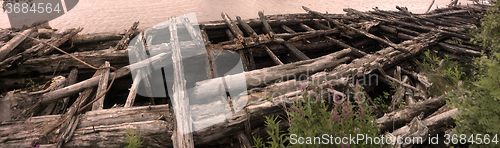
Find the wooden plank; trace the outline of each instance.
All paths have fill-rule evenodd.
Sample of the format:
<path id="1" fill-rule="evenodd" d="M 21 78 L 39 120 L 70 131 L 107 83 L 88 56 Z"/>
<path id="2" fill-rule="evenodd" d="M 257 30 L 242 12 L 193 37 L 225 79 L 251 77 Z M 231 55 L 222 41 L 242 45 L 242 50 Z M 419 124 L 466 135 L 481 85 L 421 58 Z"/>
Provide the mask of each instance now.
<path id="1" fill-rule="evenodd" d="M 186 81 L 184 77 L 184 70 L 181 52 L 181 48 L 179 44 L 177 33 L 177 23 L 176 19 L 171 19 L 169 24 L 170 36 L 170 42 L 172 46 L 172 57 L 174 70 L 174 74 L 173 95 L 172 102 L 174 110 L 176 122 L 173 135 L 172 136 L 172 140 L 175 148 L 194 148 L 194 144 L 192 132 L 192 121 L 189 108 L 189 98 L 186 93 Z"/>
<path id="2" fill-rule="evenodd" d="M 93 103 L 92 108 L 92 110 L 98 110 L 103 109 L 104 101 L 106 95 L 105 94 L 108 87 L 108 82 L 109 78 L 108 76 L 110 72 L 110 69 L 109 68 L 103 69 L 100 80 L 98 86 L 96 97 L 101 97 L 99 98 L 95 98 L 98 99 L 97 101 Z M 105 67 L 110 67 L 110 65 L 109 61 L 105 61 L 104 65 L 100 68 Z M 103 95 L 102 96 L 102 97 L 99 96 Z"/>
<path id="3" fill-rule="evenodd" d="M 17 35 L 6 43 L 4 46 L 0 47 L 0 61 L 3 61 L 7 55 L 8 54 L 23 41 L 26 37 L 27 36 L 31 34 L 35 29 L 34 28 L 30 28 L 30 29 L 25 30 L 20 34 Z"/>
<path id="4" fill-rule="evenodd" d="M 133 80 L 133 82 L 131 88 L 129 90 L 129 94 L 126 100 L 124 107 L 132 107 L 134 103 L 136 96 L 138 87 L 141 81 L 141 77 L 142 73 L 140 69 L 138 71 L 137 69 L 137 74 Z"/>
<path id="5" fill-rule="evenodd" d="M 184 15 L 183 15 L 179 18 L 186 28 L 189 33 L 189 34 L 197 46 L 198 45 L 200 47 L 204 47 L 202 41 L 203 43 L 203 38 L 201 34 L 198 32 L 196 30 L 192 25 L 192 24 L 188 18 Z"/>
<path id="6" fill-rule="evenodd" d="M 283 64 L 279 59 L 268 47 L 264 45 L 264 47 L 266 51 L 273 61 L 278 65 L 283 65 Z"/>
<path id="7" fill-rule="evenodd" d="M 114 48 L 116 50 L 122 50 L 126 49 L 129 43 L 133 36 L 133 35 L 137 30 L 137 28 L 139 24 L 139 22 L 134 22 L 133 24 L 127 31 L 120 41 Z"/>

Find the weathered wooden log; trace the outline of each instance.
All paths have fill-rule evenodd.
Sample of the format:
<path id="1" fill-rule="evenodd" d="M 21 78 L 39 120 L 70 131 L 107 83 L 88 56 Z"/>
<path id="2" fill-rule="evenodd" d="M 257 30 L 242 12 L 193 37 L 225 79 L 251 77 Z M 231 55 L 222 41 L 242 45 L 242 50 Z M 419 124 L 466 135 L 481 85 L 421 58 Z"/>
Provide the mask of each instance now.
<path id="1" fill-rule="evenodd" d="M 17 35 L 6 43 L 6 44 L 1 47 L 0 48 L 0 61 L 3 61 L 6 57 L 4 56 L 6 56 L 25 39 L 26 39 L 26 36 L 28 36 L 35 30 L 34 28 L 30 28 L 30 29 L 25 30 L 20 34 Z"/>
<path id="2" fill-rule="evenodd" d="M 289 39 L 288 42 L 294 42 L 300 40 L 317 37 L 319 36 L 326 35 L 335 34 L 340 33 L 340 29 L 334 28 L 336 29 L 322 30 L 317 30 L 305 32 L 296 33 L 289 36 L 291 36 L 295 35 L 295 36 Z M 276 34 L 277 37 L 284 37 L 280 34 Z M 287 35 L 285 38 L 288 37 Z M 300 34 L 302 35 L 297 35 Z"/>
<path id="3" fill-rule="evenodd" d="M 255 38 L 257 37 L 257 33 L 245 22 L 240 18 L 242 17 L 237 16 L 236 18 L 239 23 L 248 35 L 249 35 Z"/>
<path id="4" fill-rule="evenodd" d="M 243 39 L 244 37 L 243 33 L 236 24 L 236 23 L 232 21 L 230 17 L 225 13 L 223 12 L 221 15 L 224 20 L 226 23 L 228 27 L 235 36 L 240 42 L 241 43 L 245 42 L 244 41 Z"/>
<path id="5" fill-rule="evenodd" d="M 103 33 L 97 33 L 80 35 L 80 34 L 75 35 L 74 37 L 69 40 L 69 43 L 74 44 L 79 44 L 96 43 L 113 40 L 120 40 L 126 32 L 107 32 Z"/>
<path id="6" fill-rule="evenodd" d="M 473 50 L 465 48 L 459 47 L 454 46 L 449 44 L 440 42 L 440 43 L 437 44 L 443 49 L 452 53 L 457 54 L 463 55 L 476 57 L 480 57 L 481 55 L 482 54 L 478 51 Z"/>
<path id="7" fill-rule="evenodd" d="M 303 29 L 309 31 L 314 31 L 316 30 L 302 23 L 299 23 L 299 26 Z"/>
<path id="8" fill-rule="evenodd" d="M 291 53 L 296 57 L 301 60 L 309 60 L 310 58 L 308 57 L 294 46 L 287 42 L 284 42 L 283 45 L 288 48 Z"/>
<path id="9" fill-rule="evenodd" d="M 177 19 L 171 19 L 169 23 L 170 37 L 170 41 L 172 48 L 172 57 L 174 73 L 174 82 L 172 90 L 174 94 L 173 95 L 172 102 L 175 115 L 174 131 L 172 137 L 173 144 L 175 148 L 193 148 L 194 144 L 192 132 L 192 120 L 189 108 L 189 98 L 186 91 L 186 80 L 184 76 L 184 69 L 182 57 L 181 52 L 181 47 L 179 46 L 179 42 L 177 32 Z M 223 13 L 223 18 L 227 16 L 226 22 L 230 25 L 227 21 L 229 20 L 227 14 Z M 236 30 L 232 30 L 236 35 Z"/>
<path id="10" fill-rule="evenodd" d="M 441 96 L 419 102 L 415 103 L 414 105 L 410 105 L 392 112 L 386 114 L 382 117 L 377 119 L 378 129 L 382 132 L 396 130 L 393 128 L 398 128 L 404 125 L 409 122 L 413 119 L 413 117 L 417 116 L 422 112 L 426 113 L 425 114 L 425 115 L 429 115 L 442 106 L 446 104 L 446 100 L 448 100 L 449 99 L 444 96 Z"/>
<path id="11" fill-rule="evenodd" d="M 294 30 L 285 25 L 281 25 L 282 28 L 286 31 L 293 34 L 296 33 Z"/>
<path id="12" fill-rule="evenodd" d="M 433 116 L 422 121 L 423 125 L 427 126 L 430 135 L 435 135 L 445 131 L 451 127 L 448 125 L 453 125 L 455 121 L 452 116 L 459 115 L 460 113 L 457 108 L 450 110 L 435 116 Z M 411 128 L 407 125 L 405 126 L 400 128 L 392 132 L 393 135 L 403 135 L 407 133 L 410 129 Z"/>
<path id="13" fill-rule="evenodd" d="M 358 57 L 362 57 L 366 55 L 368 53 L 365 53 L 365 52 L 358 49 L 350 46 L 340 41 L 328 36 L 325 36 L 326 38 L 335 43 L 338 45 L 339 45 L 344 48 L 351 48 L 353 50 L 353 54 Z"/>
<path id="14" fill-rule="evenodd" d="M 78 124 L 73 136 L 63 147 L 123 147 L 128 144 L 122 140 L 126 138 L 125 134 L 127 128 L 131 128 L 141 134 L 141 140 L 144 141 L 143 146 L 156 147 L 172 147 L 171 141 L 168 137 L 172 134 L 172 128 L 169 124 L 173 120 L 168 105 L 159 105 L 157 106 L 152 106 L 125 108 L 118 108 L 94 111 L 88 112 L 81 117 L 81 122 Z M 56 143 L 55 138 L 40 139 L 42 135 L 41 132 L 46 128 L 51 126 L 61 119 L 61 115 L 52 115 L 46 116 L 33 117 L 24 121 L 17 121 L 5 122 L 1 124 L 0 132 L 2 136 L 0 146 L 3 147 L 25 147 L 30 145 L 31 141 L 24 140 L 32 138 L 33 141 L 39 141 L 39 143 Z M 96 138 L 103 136 L 107 138 Z M 30 130 L 35 130 L 30 134 Z M 56 135 L 47 135 L 50 137 Z"/>
<path id="15" fill-rule="evenodd" d="M 102 70 L 101 75 L 102 75 L 99 81 L 99 82 L 95 99 L 99 99 L 97 101 L 92 104 L 92 110 L 98 110 L 103 109 L 104 104 L 105 94 L 107 92 L 108 84 L 109 77 L 106 77 L 109 75 L 110 71 L 110 69 L 108 68 Z M 109 61 L 105 61 L 103 66 L 101 66 L 101 68 L 106 67 L 110 67 L 110 65 Z M 96 98 L 99 97 L 101 98 Z"/>
<path id="16" fill-rule="evenodd" d="M 313 11 L 310 9 L 304 6 L 302 8 L 309 13 L 319 16 L 320 16 L 328 20 L 338 26 L 341 26 L 360 34 L 362 34 L 368 37 L 395 48 L 395 49 L 399 50 L 403 52 L 409 53 L 409 51 L 401 47 L 400 47 L 393 43 L 383 39 L 379 37 L 367 32 L 367 31 L 354 28 L 327 17 L 327 16 L 315 11 Z"/>
<path id="17" fill-rule="evenodd" d="M 132 26 L 127 30 L 125 34 L 120 41 L 114 48 L 116 50 L 122 50 L 126 49 L 127 46 L 135 33 L 136 31 L 137 33 L 137 28 L 139 24 L 139 22 L 134 22 Z"/>
<path id="18" fill-rule="evenodd" d="M 37 71 L 40 73 L 51 73 L 55 71 L 59 71 L 64 70 L 69 71 L 71 67 L 79 67 L 80 69 L 84 69 L 89 67 L 75 60 L 69 56 L 64 54 L 65 55 L 54 55 L 37 58 L 27 60 L 17 67 L 15 71 L 6 71 L 0 75 L 9 75 L 17 73 L 20 74 L 28 73 L 33 71 Z M 80 52 L 71 53 L 72 55 L 92 65 L 98 66 L 104 63 L 104 61 L 109 61 L 114 64 L 119 65 L 127 65 L 129 62 L 128 58 L 128 54 L 126 50 L 118 51 L 113 51 L 107 48 L 107 50 Z M 57 60 L 59 62 L 53 62 Z"/>
<path id="19" fill-rule="evenodd" d="M 277 80 L 282 79 L 286 76 L 288 80 L 297 78 L 297 76 L 306 75 L 320 71 L 330 67 L 333 67 L 350 59 L 351 58 L 346 57 L 342 58 L 341 57 L 351 52 L 351 49 L 344 49 L 344 50 L 327 55 L 317 58 L 308 60 L 265 68 L 261 69 L 238 74 L 234 75 L 226 76 L 226 81 L 228 81 L 242 77 L 244 77 L 246 81 L 246 85 L 242 85 L 234 86 L 230 89 L 242 89 L 239 87 L 250 89 L 255 87 L 268 85 Z M 221 78 L 216 79 L 207 80 L 196 83 L 196 87 L 193 93 L 194 99 L 193 97 L 191 101 L 194 103 L 207 102 L 205 101 L 212 102 L 209 100 L 210 96 L 216 96 L 221 93 L 219 89 L 212 86 L 219 84 Z M 206 100 L 194 100 L 203 98 Z"/>
<path id="20" fill-rule="evenodd" d="M 426 26 L 421 26 L 405 22 L 396 20 L 389 20 L 364 13 L 358 11 L 350 8 L 345 8 L 344 11 L 357 14 L 361 16 L 389 23 L 394 23 L 405 26 L 421 29 L 429 31 L 435 31 L 446 34 L 458 37 L 462 39 L 469 40 L 471 37 L 471 35 L 461 34 L 453 32 L 446 31 L 444 30 Z"/>
<path id="21" fill-rule="evenodd" d="M 60 38 L 53 42 L 51 44 L 57 47 L 61 45 L 70 39 L 75 35 L 84 29 L 80 27 L 81 28 L 74 29 L 69 33 Z M 56 49 L 50 46 L 46 46 L 46 47 L 38 51 L 38 56 L 41 56 L 46 55 L 52 52 L 52 51 Z"/>
<path id="22" fill-rule="evenodd" d="M 274 38 L 274 33 L 271 27 L 267 21 L 266 17 L 265 17 L 263 12 L 261 11 L 259 11 L 258 14 L 262 24 L 263 28 L 263 30 L 270 36 L 268 37 Z"/>
<path id="23" fill-rule="evenodd" d="M 273 61 L 278 65 L 283 65 L 283 64 L 275 54 L 266 46 L 264 46 L 264 48 Z"/>

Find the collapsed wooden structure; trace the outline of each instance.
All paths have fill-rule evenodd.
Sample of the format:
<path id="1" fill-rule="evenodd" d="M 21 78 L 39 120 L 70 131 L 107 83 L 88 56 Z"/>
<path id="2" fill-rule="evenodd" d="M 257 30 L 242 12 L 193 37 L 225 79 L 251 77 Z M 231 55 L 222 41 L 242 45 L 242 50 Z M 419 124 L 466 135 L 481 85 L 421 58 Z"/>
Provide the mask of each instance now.
<path id="1" fill-rule="evenodd" d="M 169 102 L 172 98 L 147 98 L 136 95 L 138 83 L 132 84 L 131 67 L 147 67 L 147 62 L 139 62 L 129 65 L 127 45 L 134 36 L 143 35 L 136 22 L 128 31 L 93 34 L 78 34 L 83 28 L 72 29 L 56 35 L 47 25 L 37 25 L 23 29 L 0 29 L 0 83 L 3 94 L 0 98 L 2 114 L 0 129 L 0 147 L 23 147 L 38 144 L 44 147 L 123 147 L 127 127 L 141 133 L 144 147 L 166 147 L 183 145 L 183 141 L 190 141 L 196 146 L 215 146 L 246 147 L 251 146 L 252 135 L 265 137 L 264 116 L 285 114 L 284 106 L 299 98 L 298 86 L 317 86 L 329 93 L 352 91 L 359 75 L 377 74 L 382 86 L 389 86 L 395 82 L 399 93 L 393 95 L 388 113 L 381 112 L 367 94 L 372 111 L 379 117 L 376 121 L 381 132 L 390 132 L 392 137 L 424 136 L 437 134 L 448 130 L 453 122 L 452 115 L 458 114 L 457 109 L 451 110 L 445 106 L 447 98 L 443 96 L 429 96 L 429 90 L 433 85 L 426 76 L 414 71 L 425 58 L 420 52 L 430 49 L 439 54 L 449 55 L 452 59 L 471 63 L 470 57 L 479 57 L 482 49 L 468 42 L 472 37 L 466 32 L 475 29 L 481 13 L 486 11 L 487 6 L 481 5 L 458 6 L 438 9 L 426 14 L 413 14 L 403 7 L 398 7 L 399 11 L 376 10 L 368 12 L 362 12 L 352 9 L 345 9 L 347 14 L 325 14 L 303 7 L 307 14 L 266 15 L 259 11 L 259 19 L 242 20 L 239 16 L 234 20 L 222 12 L 222 21 L 198 23 L 209 61 L 199 61 L 211 78 L 220 78 L 219 70 L 233 65 L 216 65 L 214 61 L 222 61 L 234 55 L 239 55 L 245 72 L 238 74 L 246 77 L 248 92 L 248 102 L 231 102 L 236 106 L 245 107 L 239 112 L 233 112 L 230 117 L 220 122 L 221 114 L 207 114 L 203 110 L 232 101 L 208 96 L 206 100 L 189 100 L 189 107 L 187 112 L 191 112 L 192 128 L 196 129 L 202 122 L 214 124 L 196 131 L 181 139 L 171 138 L 176 128 L 173 109 Z M 116 72 L 108 69 L 95 70 L 45 44 L 25 36 L 34 37 L 65 50 L 75 57 L 97 67 L 117 66 Z M 194 36 L 178 36 L 179 40 L 171 38 L 171 44 L 184 47 L 199 45 Z M 211 79 L 195 83 L 200 88 L 199 95 L 218 96 L 210 90 Z M 149 57 L 150 62 L 175 55 L 175 47 L 168 52 Z M 189 22 L 184 22 L 168 30 L 190 31 Z M 368 95 L 384 89 L 368 84 L 363 89 Z M 306 78 L 296 77 L 284 80 L 282 76 L 307 74 Z M 101 94 L 105 96 L 92 103 L 90 108 L 82 108 Z M 116 81 L 107 92 L 109 83 L 116 74 Z M 159 47 L 152 44 L 147 47 L 152 51 Z M 403 100 L 407 103 L 405 107 L 398 108 Z M 34 85 L 48 81 L 45 85 Z M 283 121 L 283 127 L 289 126 Z M 336 83 L 345 85 L 330 85 Z M 263 84 L 258 86 L 249 84 Z"/>

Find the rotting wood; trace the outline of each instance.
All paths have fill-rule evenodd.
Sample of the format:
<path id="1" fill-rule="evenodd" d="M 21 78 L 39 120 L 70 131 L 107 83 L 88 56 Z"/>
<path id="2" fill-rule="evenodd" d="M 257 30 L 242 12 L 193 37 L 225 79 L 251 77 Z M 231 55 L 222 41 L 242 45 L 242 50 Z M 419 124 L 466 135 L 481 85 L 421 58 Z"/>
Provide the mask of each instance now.
<path id="1" fill-rule="evenodd" d="M 327 16 L 315 11 L 313 11 L 310 9 L 304 6 L 302 8 L 309 13 L 322 17 L 328 20 L 338 26 L 341 26 L 360 34 L 362 34 L 368 37 L 395 48 L 395 49 L 399 50 L 403 52 L 409 53 L 409 51 L 403 48 L 398 46 L 398 45 L 391 42 L 383 39 L 379 37 L 369 33 L 366 31 L 359 29 L 354 28 L 348 25 L 346 25 L 337 21 L 327 17 Z"/>
<path id="2" fill-rule="evenodd" d="M 294 46 L 287 42 L 284 42 L 283 45 L 288 48 L 291 53 L 296 57 L 301 60 L 309 60 L 310 58 L 308 57 Z"/>
<path id="3" fill-rule="evenodd" d="M 404 125 L 410 121 L 416 116 L 423 112 L 426 114 L 424 115 L 429 115 L 442 106 L 446 104 L 446 100 L 448 100 L 449 99 L 444 96 L 440 96 L 438 97 L 434 97 L 434 98 L 419 102 L 415 103 L 414 105 L 410 105 L 399 109 L 390 113 L 386 113 L 383 117 L 379 118 L 376 120 L 378 125 L 379 131 L 382 132 L 395 130 Z"/>
<path id="4" fill-rule="evenodd" d="M 300 40 L 311 38 L 312 38 L 324 35 L 336 34 L 340 32 L 340 29 L 331 29 L 327 30 L 317 30 L 305 32 L 296 33 L 296 34 L 300 34 L 302 35 L 297 35 L 293 37 L 286 41 L 289 42 L 294 42 Z M 275 35 L 278 37 L 281 37 L 281 35 L 279 34 Z"/>
<path id="5" fill-rule="evenodd" d="M 172 90 L 174 94 L 172 100 L 175 116 L 175 122 L 174 131 L 172 137 L 173 144 L 175 148 L 194 148 L 194 142 L 192 133 L 192 119 L 190 114 L 189 105 L 189 99 L 186 93 L 186 81 L 184 77 L 184 67 L 182 63 L 181 46 L 180 48 L 177 33 L 177 19 L 171 19 L 169 23 L 170 37 L 170 41 L 172 48 L 172 57 L 174 72 L 174 82 Z"/>
<path id="6" fill-rule="evenodd" d="M 136 71 L 137 73 L 136 77 L 133 80 L 132 86 L 130 87 L 128 96 L 125 103 L 124 107 L 129 107 L 133 106 L 137 94 L 137 90 L 139 85 L 141 81 L 141 77 L 142 73 L 140 69 Z"/>
<path id="7" fill-rule="evenodd" d="M 389 23 L 394 23 L 405 26 L 417 28 L 429 31 L 435 31 L 446 34 L 452 35 L 458 37 L 462 39 L 468 40 L 472 37 L 469 35 L 460 34 L 443 30 L 426 26 L 422 26 L 416 25 L 409 23 L 401 21 L 395 20 L 389 20 L 364 13 L 358 11 L 350 8 L 345 8 L 344 11 L 357 14 L 362 16 L 381 21 Z"/>
<path id="8" fill-rule="evenodd" d="M 109 77 L 106 77 L 109 75 L 110 71 L 110 69 L 103 69 L 103 72 L 102 70 L 101 75 L 97 90 L 96 97 L 102 96 L 99 98 L 95 98 L 99 100 L 95 101 L 92 106 L 92 110 L 98 110 L 103 109 L 104 101 L 106 95 L 103 93 L 105 93 L 108 86 L 108 83 Z M 109 61 L 105 61 L 104 65 L 101 67 L 99 68 L 107 67 L 111 66 L 110 65 Z"/>
<path id="9" fill-rule="evenodd" d="M 225 13 L 223 13 L 225 12 L 221 13 L 222 18 L 224 19 L 227 25 L 230 30 L 235 36 L 238 39 L 239 43 L 244 43 L 244 37 L 243 33 L 236 24 L 236 23 L 232 21 L 230 17 Z"/>
<path id="10" fill-rule="evenodd" d="M 316 30 L 302 23 L 299 23 L 299 26 L 303 29 L 309 31 L 314 31 Z"/>
<path id="11" fill-rule="evenodd" d="M 450 128 L 449 124 L 450 125 L 454 124 L 455 120 L 454 121 L 453 116 L 461 114 L 460 113 L 456 108 L 445 112 L 438 115 L 433 116 L 422 121 L 423 125 L 427 126 L 430 135 L 435 135 L 445 131 L 446 130 Z M 392 132 L 391 134 L 396 135 L 402 135 L 408 132 L 410 128 L 407 124 L 406 126 L 400 128 Z"/>
<path id="12" fill-rule="evenodd" d="M 260 86 L 270 84 L 286 76 L 288 80 L 289 79 L 294 79 L 298 76 L 302 74 L 308 75 L 316 72 L 321 71 L 327 68 L 334 67 L 351 59 L 348 57 L 340 58 L 353 51 L 350 49 L 345 49 L 340 51 L 327 55 L 313 59 L 307 60 L 270 67 L 238 74 L 226 76 L 226 81 L 229 81 L 233 79 L 237 79 L 244 76 L 246 81 L 246 85 L 242 85 L 234 86 L 236 88 L 229 88 L 232 89 L 242 89 L 237 87 L 243 87 L 249 89 Z M 196 87 L 193 93 L 194 98 L 192 98 L 193 103 L 205 102 L 207 101 L 211 102 L 211 100 L 206 99 L 212 96 L 216 96 L 221 93 L 219 89 L 212 87 L 216 84 L 220 83 L 221 78 L 217 78 L 217 79 L 201 81 L 196 83 Z M 205 98 L 205 100 L 194 100 L 197 98 Z"/>
<path id="13" fill-rule="evenodd" d="M 247 23 L 242 20 L 240 16 L 236 16 L 236 18 L 240 25 L 242 26 L 243 30 L 252 37 L 254 37 L 256 39 L 258 38 L 257 34 Z"/>
<path id="14" fill-rule="evenodd" d="M 4 60 L 6 55 L 8 54 L 23 41 L 26 37 L 27 36 L 31 34 L 35 29 L 34 28 L 30 28 L 30 29 L 25 30 L 20 34 L 22 35 L 17 35 L 6 43 L 6 44 L 1 47 L 0 48 L 0 61 L 2 61 Z"/>
<path id="15" fill-rule="evenodd" d="M 353 50 L 353 54 L 358 57 L 362 57 L 366 55 L 368 53 L 365 53 L 365 52 L 358 49 L 350 46 L 340 41 L 328 36 L 326 36 L 324 37 L 335 43 L 338 45 L 339 45 L 344 48 L 351 48 Z"/>
<path id="16" fill-rule="evenodd" d="M 134 22 L 132 26 L 127 30 L 125 34 L 120 41 L 114 48 L 114 50 L 122 50 L 126 49 L 129 43 L 133 36 L 133 35 L 137 30 L 137 28 L 139 24 L 139 22 Z"/>
<path id="17" fill-rule="evenodd" d="M 83 30 L 84 29 L 80 27 L 78 28 L 73 30 L 68 34 L 67 34 L 55 41 L 51 43 L 53 45 L 57 47 L 61 45 Z M 45 48 L 38 51 L 38 56 L 41 56 L 46 55 L 50 53 L 55 50 L 53 47 L 47 46 Z"/>
<path id="18" fill-rule="evenodd" d="M 437 44 L 443 49 L 452 53 L 457 54 L 471 56 L 476 57 L 480 57 L 481 55 L 481 53 L 477 51 L 465 48 L 455 46 L 445 43 L 440 42 L 440 43 Z"/>
<path id="19" fill-rule="evenodd" d="M 282 28 L 286 31 L 293 34 L 296 33 L 294 30 L 285 25 L 281 25 Z"/>
<path id="20" fill-rule="evenodd" d="M 74 44 L 81 44 L 92 43 L 108 41 L 113 40 L 120 40 L 125 33 L 126 32 L 107 32 L 103 33 L 99 33 L 87 34 L 82 35 L 78 34 L 72 37 L 69 41 L 69 43 Z"/>
<path id="21" fill-rule="evenodd" d="M 270 36 L 268 37 L 274 38 L 274 33 L 265 16 L 263 12 L 261 11 L 259 11 L 258 14 L 262 24 L 263 30 Z"/>
<path id="22" fill-rule="evenodd" d="M 77 68 L 73 68 L 68 76 L 65 84 L 64 85 L 65 87 L 71 85 L 75 84 L 77 82 L 78 74 L 78 70 Z M 65 112 L 67 105 L 68 107 L 69 99 L 71 98 L 67 97 L 60 101 L 59 102 L 57 106 L 54 112 L 56 114 L 61 114 Z"/>

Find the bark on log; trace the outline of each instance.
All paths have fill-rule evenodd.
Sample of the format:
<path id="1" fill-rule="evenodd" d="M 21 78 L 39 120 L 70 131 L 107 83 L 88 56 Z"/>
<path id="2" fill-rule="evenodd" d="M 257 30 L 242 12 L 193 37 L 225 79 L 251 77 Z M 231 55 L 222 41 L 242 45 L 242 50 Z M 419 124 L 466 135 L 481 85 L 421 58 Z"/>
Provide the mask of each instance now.
<path id="1" fill-rule="evenodd" d="M 29 28 L 31 29 L 24 30 L 21 34 L 17 35 L 6 43 L 6 44 L 1 47 L 0 48 L 0 61 L 3 61 L 6 57 L 4 56 L 6 56 L 26 38 L 26 36 L 29 36 L 35 29 L 33 28 Z"/>

